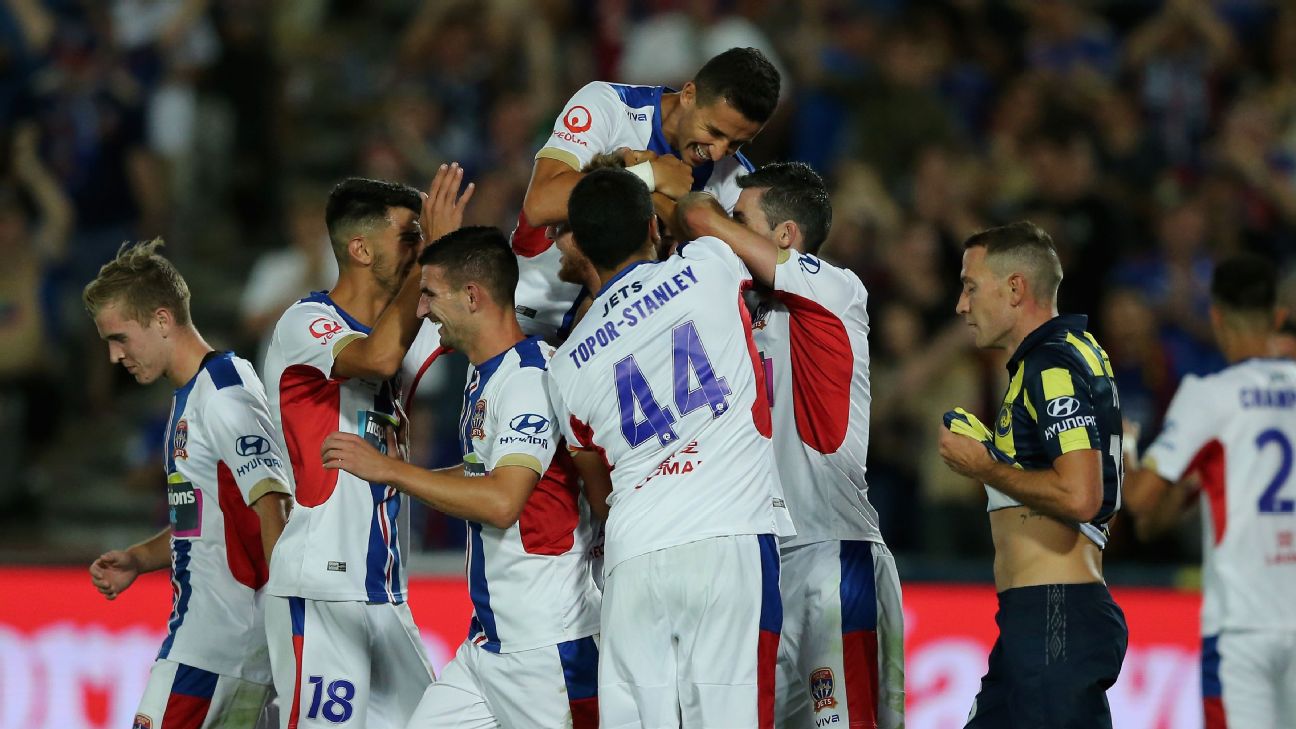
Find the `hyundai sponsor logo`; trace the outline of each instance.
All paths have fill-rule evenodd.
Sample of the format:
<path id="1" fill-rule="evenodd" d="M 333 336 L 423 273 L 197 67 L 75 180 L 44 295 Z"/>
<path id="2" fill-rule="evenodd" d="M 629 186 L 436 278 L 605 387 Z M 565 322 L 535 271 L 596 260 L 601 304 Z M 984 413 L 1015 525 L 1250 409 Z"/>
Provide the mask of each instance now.
<path id="1" fill-rule="evenodd" d="M 539 435 L 545 433 L 549 428 L 549 420 L 542 416 L 532 413 L 515 416 L 510 422 L 510 426 L 514 431 L 525 434 L 534 435 Z"/>
<path id="2" fill-rule="evenodd" d="M 1079 403 L 1074 397 L 1064 396 L 1047 401 L 1047 411 L 1050 416 L 1057 418 L 1068 417 L 1075 414 L 1079 408 Z"/>
<path id="3" fill-rule="evenodd" d="M 236 451 L 241 456 L 253 456 L 264 455 L 270 451 L 270 445 L 267 439 L 263 437 L 254 435 L 245 435 L 239 437 L 236 441 Z"/>

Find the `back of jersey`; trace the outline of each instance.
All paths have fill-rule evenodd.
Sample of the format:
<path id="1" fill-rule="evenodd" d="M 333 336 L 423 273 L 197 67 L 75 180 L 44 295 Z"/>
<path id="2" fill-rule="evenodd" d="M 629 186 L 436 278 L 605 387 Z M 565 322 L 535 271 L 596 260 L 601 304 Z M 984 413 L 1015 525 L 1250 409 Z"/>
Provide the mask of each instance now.
<path id="1" fill-rule="evenodd" d="M 1209 377 L 1186 377 L 1171 403 L 1161 434 L 1146 455 L 1158 474 L 1172 482 L 1197 473 L 1203 498 L 1204 586 L 1202 629 L 1207 636 L 1225 629 L 1296 629 L 1296 524 L 1296 486 L 1290 484 L 1296 435 L 1296 363 L 1274 359 L 1247 359 Z"/>
<path id="2" fill-rule="evenodd" d="M 750 320 L 740 297 L 750 275 L 726 244 L 715 238 L 701 238 L 684 246 L 680 253 L 663 262 L 640 261 L 606 284 L 583 319 L 550 361 L 550 384 L 556 411 L 571 445 L 603 453 L 612 468 L 613 490 L 606 533 L 606 568 L 609 572 L 622 560 L 652 551 L 715 536 L 777 533 L 775 510 L 784 511 L 774 470 L 770 418 L 762 373 L 750 335 Z"/>

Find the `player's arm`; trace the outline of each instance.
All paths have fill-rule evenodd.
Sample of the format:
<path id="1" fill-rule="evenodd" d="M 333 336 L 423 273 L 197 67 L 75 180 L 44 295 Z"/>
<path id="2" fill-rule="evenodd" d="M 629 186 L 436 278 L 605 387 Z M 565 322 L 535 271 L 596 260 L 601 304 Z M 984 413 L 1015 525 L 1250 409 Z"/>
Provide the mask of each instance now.
<path id="1" fill-rule="evenodd" d="M 368 336 L 353 333 L 334 343 L 333 378 L 388 379 L 398 373 L 405 355 L 418 333 L 421 322 L 416 313 L 420 296 L 420 267 L 416 265 L 411 268 L 395 298 L 382 313 Z M 455 164 L 440 167 L 423 199 L 420 228 L 426 235 L 402 243 L 416 247 L 416 257 L 426 241 L 431 242 L 461 226 L 465 206 L 476 189 L 472 182 L 459 194 L 463 176 L 463 169 Z"/>
<path id="2" fill-rule="evenodd" d="M 268 563 L 271 557 L 273 549 L 286 526 L 292 501 L 291 496 L 286 493 L 275 491 L 267 491 L 250 506 L 258 516 L 264 556 Z"/>
<path id="3" fill-rule="evenodd" d="M 609 513 L 608 498 L 612 491 L 611 478 L 602 456 L 596 452 L 584 450 L 572 450 L 571 455 L 577 471 L 582 481 L 584 492 L 592 513 L 597 519 L 606 521 Z"/>
<path id="4" fill-rule="evenodd" d="M 1127 423 L 1125 437 L 1130 451 L 1125 460 L 1126 476 L 1122 492 L 1122 508 L 1134 518 L 1137 537 L 1146 541 L 1174 528 L 1196 495 L 1192 476 L 1195 458 L 1214 437 L 1219 422 L 1209 408 L 1217 404 L 1217 398 L 1202 387 L 1202 380 L 1189 375 L 1181 383 L 1166 412 L 1162 430 L 1139 460 L 1132 444 L 1138 440 L 1137 429 Z"/>
<path id="5" fill-rule="evenodd" d="M 1180 488 L 1160 475 L 1152 468 L 1145 467 L 1131 470 L 1127 468 L 1122 493 L 1122 508 L 1134 519 L 1136 535 L 1142 540 L 1150 540 L 1174 528 L 1179 522 L 1188 505 L 1191 492 L 1185 488 Z"/>
<path id="6" fill-rule="evenodd" d="M 726 214 L 714 196 L 704 192 L 692 192 L 682 197 L 676 204 L 676 229 L 680 231 L 684 240 L 691 240 L 703 236 L 713 236 L 725 242 L 743 262 L 753 277 L 764 285 L 772 287 L 775 281 L 775 273 L 779 263 L 787 254 L 770 240 L 752 231 Z"/>
<path id="7" fill-rule="evenodd" d="M 344 470 L 362 479 L 376 483 L 386 483 L 444 513 L 457 517 L 505 529 L 516 523 L 541 474 L 539 464 L 498 464 L 485 476 L 471 477 L 464 474 L 461 467 L 453 467 L 431 471 L 382 454 L 362 438 L 353 434 L 336 432 L 326 438 L 321 449 L 324 468 Z"/>
<path id="8" fill-rule="evenodd" d="M 549 157 L 541 157 L 536 160 L 523 203 L 523 211 L 529 224 L 537 227 L 559 223 L 567 219 L 567 205 L 571 192 L 583 176 L 579 169 L 572 166 L 569 162 Z"/>
<path id="9" fill-rule="evenodd" d="M 1092 520 L 1102 507 L 1103 475 L 1102 453 L 1095 449 L 1079 449 L 1068 452 L 1054 459 L 1049 469 L 1020 469 L 994 460 L 983 445 L 977 440 L 942 429 L 940 436 L 940 454 L 951 470 L 995 488 L 1035 511 L 1069 521 L 1084 522 Z"/>
<path id="10" fill-rule="evenodd" d="M 150 538 L 123 550 L 112 550 L 101 555 L 93 562 L 89 569 L 93 585 L 108 599 L 112 600 L 128 588 L 139 574 L 159 570 L 170 566 L 171 560 L 170 544 L 172 531 L 169 526 Z"/>

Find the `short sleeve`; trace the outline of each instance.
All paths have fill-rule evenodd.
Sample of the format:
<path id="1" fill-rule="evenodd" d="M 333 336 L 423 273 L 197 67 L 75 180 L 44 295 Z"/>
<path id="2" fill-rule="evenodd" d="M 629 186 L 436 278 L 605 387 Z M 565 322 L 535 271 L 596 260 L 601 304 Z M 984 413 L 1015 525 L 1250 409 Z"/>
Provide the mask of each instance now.
<path id="1" fill-rule="evenodd" d="M 547 158 L 563 161 L 577 171 L 582 169 L 598 154 L 612 151 L 619 127 L 624 121 L 624 105 L 616 91 L 608 83 L 595 81 L 588 84 L 581 89 L 567 102 L 562 113 L 555 121 L 551 135 L 536 155 L 536 159 Z"/>
<path id="2" fill-rule="evenodd" d="M 277 444 L 269 411 L 264 396 L 243 386 L 233 386 L 220 389 L 208 402 L 204 414 L 207 431 L 219 460 L 229 469 L 246 504 L 251 505 L 265 494 L 273 492 L 291 494 L 291 478 L 288 473 L 286 461 Z"/>
<path id="3" fill-rule="evenodd" d="M 733 251 L 730 246 L 718 238 L 710 236 L 704 236 L 686 243 L 678 248 L 679 255 L 688 260 L 717 262 L 741 281 L 751 280 L 752 276 L 744 263 Z"/>
<path id="4" fill-rule="evenodd" d="M 1167 411 L 1161 431 L 1145 454 L 1144 463 L 1164 479 L 1175 483 L 1187 475 L 1196 457 L 1203 447 L 1216 437 L 1212 429 L 1217 426 L 1208 410 L 1212 400 L 1208 393 L 1203 392 L 1203 379 L 1190 375 L 1182 381 Z"/>
<path id="5" fill-rule="evenodd" d="M 272 347 L 277 347 L 284 362 L 289 365 L 307 365 L 317 369 L 327 377 L 332 377 L 333 364 L 338 354 L 346 344 L 366 335 L 353 329 L 330 307 L 312 303 L 299 303 L 289 308 L 276 326 Z"/>
<path id="6" fill-rule="evenodd" d="M 491 418 L 491 426 L 487 431 L 492 439 L 484 466 L 489 471 L 502 466 L 524 466 L 542 475 L 549 466 L 557 447 L 557 442 L 560 436 L 545 380 L 547 376 L 545 371 L 537 367 L 522 367 L 514 373 L 490 405 L 487 416 Z"/>
<path id="7" fill-rule="evenodd" d="M 1077 371 L 1077 364 L 1065 353 L 1045 347 L 1032 356 L 1028 364 L 1023 385 L 1025 390 L 1027 411 L 1035 421 L 1039 439 L 1051 460 L 1076 450 L 1093 449 L 1101 450 L 1096 413 L 1089 384 L 1084 374 Z"/>
<path id="8" fill-rule="evenodd" d="M 833 312 L 844 312 L 858 301 L 862 302 L 866 297 L 866 292 L 858 277 L 851 271 L 831 265 L 813 255 L 785 249 L 779 253 L 779 261 L 775 270 L 774 287 L 775 291 L 810 300 Z"/>

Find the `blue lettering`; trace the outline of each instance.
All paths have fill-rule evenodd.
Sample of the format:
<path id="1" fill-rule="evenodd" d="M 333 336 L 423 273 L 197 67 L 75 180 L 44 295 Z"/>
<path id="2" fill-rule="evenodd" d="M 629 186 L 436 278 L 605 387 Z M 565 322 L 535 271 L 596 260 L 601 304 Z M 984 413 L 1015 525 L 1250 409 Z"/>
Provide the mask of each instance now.
<path id="1" fill-rule="evenodd" d="M 1240 391 L 1241 406 L 1245 408 L 1270 408 L 1289 409 L 1296 405 L 1296 390 L 1264 390 L 1256 388 L 1250 388 Z"/>
<path id="2" fill-rule="evenodd" d="M 626 307 L 622 313 L 625 325 L 628 326 L 632 326 L 636 325 L 638 321 L 633 312 L 631 307 Z"/>

